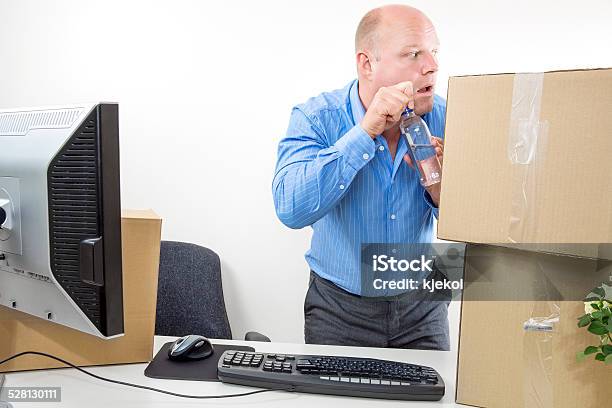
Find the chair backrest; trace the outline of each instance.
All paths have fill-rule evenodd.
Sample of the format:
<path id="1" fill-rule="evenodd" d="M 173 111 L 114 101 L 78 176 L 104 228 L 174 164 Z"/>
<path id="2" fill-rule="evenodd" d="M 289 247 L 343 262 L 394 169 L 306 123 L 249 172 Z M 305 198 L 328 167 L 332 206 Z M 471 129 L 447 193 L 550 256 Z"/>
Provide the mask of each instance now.
<path id="1" fill-rule="evenodd" d="M 212 338 L 231 339 L 232 335 L 225 306 L 221 277 L 220 257 L 210 249 L 188 243 L 169 241 L 161 241 L 156 322 L 155 335 L 180 336 L 191 334 L 197 334 Z"/>

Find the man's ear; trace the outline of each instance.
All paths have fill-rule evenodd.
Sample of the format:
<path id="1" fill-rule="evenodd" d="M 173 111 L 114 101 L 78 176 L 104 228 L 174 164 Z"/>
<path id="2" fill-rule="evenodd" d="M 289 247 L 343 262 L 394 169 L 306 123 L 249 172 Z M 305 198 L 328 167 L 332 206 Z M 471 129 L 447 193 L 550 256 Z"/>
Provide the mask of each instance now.
<path id="1" fill-rule="evenodd" d="M 371 79 L 373 73 L 373 69 L 371 61 L 372 61 L 371 57 L 367 51 L 361 51 L 356 54 L 356 59 L 357 69 L 360 77 Z"/>

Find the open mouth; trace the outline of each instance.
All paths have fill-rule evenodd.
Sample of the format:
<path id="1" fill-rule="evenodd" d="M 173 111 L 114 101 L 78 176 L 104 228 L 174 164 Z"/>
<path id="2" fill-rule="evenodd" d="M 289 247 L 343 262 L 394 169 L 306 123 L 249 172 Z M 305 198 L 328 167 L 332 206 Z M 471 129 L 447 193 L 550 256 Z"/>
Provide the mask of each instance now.
<path id="1" fill-rule="evenodd" d="M 421 94 L 430 93 L 432 91 L 433 87 L 434 86 L 430 85 L 425 87 L 424 87 L 417 90 L 417 93 Z"/>

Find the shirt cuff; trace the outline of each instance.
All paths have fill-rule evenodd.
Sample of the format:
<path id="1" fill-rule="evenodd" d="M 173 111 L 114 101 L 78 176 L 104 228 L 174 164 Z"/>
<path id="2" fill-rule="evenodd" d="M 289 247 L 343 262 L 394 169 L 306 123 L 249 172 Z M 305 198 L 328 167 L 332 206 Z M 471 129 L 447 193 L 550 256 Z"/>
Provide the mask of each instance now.
<path id="1" fill-rule="evenodd" d="M 338 140 L 335 144 L 335 146 L 341 154 L 345 157 L 348 164 L 355 170 L 359 170 L 367 164 L 375 155 L 375 142 L 359 124 L 356 125 Z"/>
<path id="2" fill-rule="evenodd" d="M 423 190 L 424 194 L 424 198 L 426 202 L 430 207 L 431 208 L 436 219 L 438 219 L 439 212 L 439 208 L 435 206 L 431 197 L 429 193 L 425 189 Z"/>

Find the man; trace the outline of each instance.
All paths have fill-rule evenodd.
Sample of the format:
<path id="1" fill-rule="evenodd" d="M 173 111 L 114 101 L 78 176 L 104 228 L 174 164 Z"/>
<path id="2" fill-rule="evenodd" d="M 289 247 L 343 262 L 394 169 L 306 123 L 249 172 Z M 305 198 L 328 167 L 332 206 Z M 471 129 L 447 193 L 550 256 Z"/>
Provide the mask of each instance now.
<path id="1" fill-rule="evenodd" d="M 342 89 L 322 94 L 293 109 L 287 134 L 280 142 L 273 186 L 274 201 L 278 218 L 290 228 L 313 227 L 312 246 L 305 256 L 312 272 L 305 302 L 305 343 L 433 349 L 449 350 L 447 302 L 408 302 L 405 297 L 372 300 L 361 296 L 360 267 L 360 247 L 367 243 L 407 243 L 432 241 L 434 216 L 438 214 L 439 184 L 425 191 L 419 183 L 419 176 L 410 159 L 405 139 L 400 137 L 398 122 L 405 107 L 410 107 L 425 120 L 433 135 L 444 136 L 445 101 L 434 93 L 438 65 L 437 56 L 439 41 L 431 21 L 419 10 L 407 6 L 391 5 L 372 10 L 363 17 L 356 32 L 355 45 L 358 78 Z M 442 139 L 433 139 L 440 160 L 443 153 Z"/>

